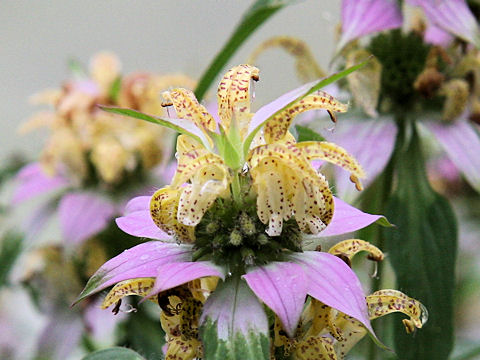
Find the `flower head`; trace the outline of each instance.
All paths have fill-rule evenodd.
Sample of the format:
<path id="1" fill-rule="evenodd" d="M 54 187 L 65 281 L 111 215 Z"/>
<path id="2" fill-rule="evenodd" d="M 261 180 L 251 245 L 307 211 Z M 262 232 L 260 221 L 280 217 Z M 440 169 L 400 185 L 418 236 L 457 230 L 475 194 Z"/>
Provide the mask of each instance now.
<path id="1" fill-rule="evenodd" d="M 312 166 L 311 161 L 319 159 L 338 165 L 350 173 L 350 179 L 361 189 L 359 178 L 365 176 L 362 168 L 345 150 L 331 143 L 310 141 L 297 143 L 288 130 L 295 115 L 311 109 L 326 109 L 335 120 L 334 112 L 346 111 L 346 106 L 324 92 L 316 90 L 309 84 L 287 94 L 252 114 L 250 102 L 250 81 L 258 81 L 258 69 L 248 65 L 240 65 L 227 72 L 218 88 L 218 117 L 208 113 L 189 90 L 175 89 L 164 93 L 165 105 L 174 107 L 178 118 L 156 118 L 126 109 L 106 109 L 115 112 L 131 115 L 179 129 L 183 133 L 177 140 L 177 169 L 170 184 L 150 197 L 134 198 L 127 207 L 128 214 L 116 221 L 127 233 L 164 240 L 146 242 L 124 252 L 106 263 L 93 275 L 79 299 L 116 284 L 104 301 L 105 308 L 119 302 L 123 296 L 134 294 L 157 302 L 162 310 L 162 324 L 167 333 L 168 347 L 167 358 L 191 359 L 202 355 L 207 358 L 235 352 L 245 353 L 248 358 L 270 358 L 269 321 L 261 303 L 277 316 L 281 328 L 289 338 L 295 338 L 306 303 L 314 299 L 353 319 L 376 339 L 370 324 L 367 305 L 359 280 L 349 266 L 337 256 L 320 251 L 303 251 L 303 234 L 335 234 L 358 229 L 378 220 L 379 216 L 365 214 L 334 198 L 325 177 Z"/>

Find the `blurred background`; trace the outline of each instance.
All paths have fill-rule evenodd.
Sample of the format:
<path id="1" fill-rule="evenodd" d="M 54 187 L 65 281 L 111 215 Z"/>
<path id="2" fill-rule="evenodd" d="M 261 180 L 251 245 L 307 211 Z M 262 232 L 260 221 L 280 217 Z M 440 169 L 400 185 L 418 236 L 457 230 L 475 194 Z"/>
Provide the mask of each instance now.
<path id="1" fill-rule="evenodd" d="M 139 2 L 120 0 L 114 2 L 102 1 L 26 1 L 6 0 L 0 2 L 0 94 L 1 124 L 0 141 L 2 148 L 1 159 L 12 152 L 22 150 L 25 154 L 35 155 L 42 146 L 43 132 L 34 132 L 22 137 L 15 132 L 19 125 L 35 112 L 36 108 L 28 104 L 28 97 L 43 89 L 56 87 L 69 76 L 67 60 L 73 58 L 86 65 L 91 55 L 102 50 L 110 50 L 117 54 L 122 62 L 124 74 L 139 69 L 161 73 L 182 72 L 194 78 L 198 78 L 229 37 L 245 10 L 251 5 L 252 1 L 221 0 L 192 1 L 188 0 L 168 1 L 146 0 Z M 326 67 L 333 52 L 334 35 L 339 19 L 340 1 L 302 1 L 295 5 L 282 9 L 248 39 L 226 67 L 245 62 L 249 55 L 259 43 L 275 35 L 286 35 L 297 36 L 308 43 L 320 64 Z M 260 58 L 261 81 L 256 88 L 257 106 L 298 85 L 293 65 L 293 59 L 286 55 L 280 57 L 281 50 L 270 50 Z"/>

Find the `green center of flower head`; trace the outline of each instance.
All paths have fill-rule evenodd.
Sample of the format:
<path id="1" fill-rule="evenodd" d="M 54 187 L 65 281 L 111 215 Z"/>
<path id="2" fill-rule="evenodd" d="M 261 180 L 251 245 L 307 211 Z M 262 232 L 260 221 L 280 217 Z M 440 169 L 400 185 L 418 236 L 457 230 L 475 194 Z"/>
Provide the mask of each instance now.
<path id="1" fill-rule="evenodd" d="M 195 260 L 202 259 L 208 259 L 220 265 L 227 265 L 232 271 L 236 268 L 240 270 L 246 266 L 261 265 L 269 262 L 282 260 L 282 255 L 289 251 L 301 252 L 301 233 L 297 222 L 292 218 L 284 222 L 280 236 L 269 236 L 266 232 L 268 225 L 261 222 L 258 217 L 255 196 L 246 196 L 242 204 L 238 204 L 232 199 L 224 199 L 218 198 L 206 213 L 195 229 Z"/>
<path id="2" fill-rule="evenodd" d="M 381 101 L 386 100 L 394 110 L 402 109 L 412 104 L 415 99 L 418 98 L 414 90 L 413 85 L 418 76 L 425 67 L 427 56 L 431 46 L 424 43 L 420 36 L 412 32 L 404 34 L 399 30 L 396 30 L 382 33 L 372 39 L 368 49 L 379 61 L 382 65 L 381 86 Z M 385 106 L 385 101 L 381 104 Z"/>

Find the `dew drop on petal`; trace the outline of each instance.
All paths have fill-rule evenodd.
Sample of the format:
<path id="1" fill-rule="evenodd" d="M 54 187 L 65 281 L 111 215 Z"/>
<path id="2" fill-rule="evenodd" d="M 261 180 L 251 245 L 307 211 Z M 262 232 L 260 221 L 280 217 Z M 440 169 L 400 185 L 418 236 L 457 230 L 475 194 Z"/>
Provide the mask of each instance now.
<path id="1" fill-rule="evenodd" d="M 140 259 L 141 260 L 146 260 L 151 256 L 147 254 L 145 254 L 141 256 Z"/>

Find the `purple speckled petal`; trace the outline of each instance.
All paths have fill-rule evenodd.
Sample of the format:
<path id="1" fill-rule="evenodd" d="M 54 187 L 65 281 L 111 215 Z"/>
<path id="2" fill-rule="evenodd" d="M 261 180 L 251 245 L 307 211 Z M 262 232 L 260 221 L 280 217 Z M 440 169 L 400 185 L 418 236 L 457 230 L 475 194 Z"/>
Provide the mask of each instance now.
<path id="1" fill-rule="evenodd" d="M 178 262 L 165 264 L 160 266 L 157 271 L 157 277 L 154 285 L 148 296 L 144 298 L 144 300 L 161 292 L 186 283 L 193 280 L 209 276 L 215 276 L 220 278 L 223 280 L 225 277 L 225 269 L 222 268 L 209 261 L 199 261 L 197 262 Z"/>
<path id="2" fill-rule="evenodd" d="M 437 140 L 442 146 L 451 160 L 464 175 L 466 179 L 473 188 L 480 192 L 480 139 L 476 132 L 470 124 L 468 124 L 467 120 L 462 118 L 451 124 L 443 124 L 439 122 L 424 122 L 424 125 L 433 133 Z"/>
<path id="3" fill-rule="evenodd" d="M 156 277 L 160 266 L 170 263 L 191 261 L 192 249 L 192 245 L 181 245 L 168 243 L 164 243 L 159 241 L 150 241 L 136 246 L 125 251 L 110 260 L 100 267 L 90 279 L 82 292 L 76 302 L 84 298 L 104 289 L 109 286 L 121 281 L 130 279 L 146 277 Z"/>
<path id="4" fill-rule="evenodd" d="M 69 185 L 68 179 L 58 175 L 51 177 L 44 173 L 39 163 L 32 163 L 23 167 L 16 176 L 16 180 L 19 184 L 14 193 L 12 200 L 13 205 L 23 202 L 43 193 L 56 190 L 59 190 Z"/>
<path id="5" fill-rule="evenodd" d="M 328 253 L 312 251 L 307 251 L 303 253 L 291 255 L 292 260 L 304 267 L 308 280 L 308 294 L 327 305 L 340 311 L 358 320 L 374 335 L 374 333 L 370 323 L 365 295 L 360 282 L 353 270 L 340 259 Z"/>
<path id="6" fill-rule="evenodd" d="M 125 232 L 133 236 L 142 237 L 166 241 L 172 241 L 171 237 L 156 226 L 151 217 L 150 212 L 150 196 L 141 196 L 134 198 L 128 202 L 125 208 L 125 216 L 117 218 L 116 222 L 119 228 Z"/>
<path id="7" fill-rule="evenodd" d="M 334 214 L 332 220 L 325 230 L 320 233 L 321 237 L 328 236 L 333 236 L 340 235 L 356 231 L 365 227 L 385 217 L 384 216 L 365 213 L 354 207 L 335 197 L 334 198 Z"/>
<path id="8" fill-rule="evenodd" d="M 381 117 L 377 119 L 365 121 L 359 121 L 344 118 L 340 124 L 338 124 L 334 132 L 325 132 L 323 135 L 327 140 L 345 148 L 360 164 L 365 170 L 367 177 L 363 182 L 365 187 L 372 183 L 379 174 L 384 169 L 390 158 L 393 151 L 397 132 L 397 128 L 392 118 L 385 117 Z M 349 180 L 349 176 L 343 169 L 336 167 L 335 169 L 336 181 L 334 190 L 337 196 L 348 201 L 352 201 L 360 194 Z"/>
<path id="9" fill-rule="evenodd" d="M 268 353 L 263 356 L 259 356 L 259 352 L 252 353 L 251 345 L 258 348 L 260 344 L 256 343 L 258 337 L 263 337 L 267 342 L 266 346 L 268 352 L 268 320 L 262 305 L 243 279 L 236 277 L 228 277 L 225 282 L 219 282 L 217 288 L 208 298 L 204 305 L 202 314 L 200 320 L 200 324 L 204 328 L 214 327 L 215 334 L 218 340 L 226 345 L 227 351 L 234 351 L 234 342 L 239 340 L 244 342 L 247 346 L 241 347 L 246 351 L 244 359 L 259 359 L 268 358 Z M 233 359 L 235 357 L 235 353 L 230 353 Z"/>
<path id="10" fill-rule="evenodd" d="M 436 26 L 432 24 L 428 24 L 428 25 L 425 32 L 424 37 L 425 42 L 435 45 L 439 46 L 446 47 L 453 41 L 454 37 L 447 32 Z"/>
<path id="11" fill-rule="evenodd" d="M 79 245 L 93 235 L 99 232 L 105 228 L 115 213 L 115 206 L 106 200 L 101 198 L 97 195 L 90 193 L 70 193 L 63 196 L 59 204 L 59 217 L 63 237 L 66 242 L 75 245 Z"/>
<path id="12" fill-rule="evenodd" d="M 341 13 L 342 19 L 342 34 L 336 50 L 342 49 L 349 42 L 360 37 L 376 32 L 397 28 L 402 26 L 403 20 L 402 14 L 396 0 L 343 0 Z"/>
<path id="13" fill-rule="evenodd" d="M 406 0 L 411 5 L 421 7 L 429 21 L 444 30 L 474 44 L 478 47 L 480 46 L 480 29 L 476 20 L 469 8 L 465 0 Z"/>
<path id="14" fill-rule="evenodd" d="M 277 314 L 289 336 L 293 337 L 300 317 L 302 312 L 307 292 L 308 282 L 304 269 L 298 264 L 286 262 L 274 262 L 264 266 L 259 267 L 249 270 L 243 277 L 247 282 L 252 291 L 271 309 Z"/>

